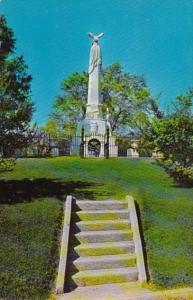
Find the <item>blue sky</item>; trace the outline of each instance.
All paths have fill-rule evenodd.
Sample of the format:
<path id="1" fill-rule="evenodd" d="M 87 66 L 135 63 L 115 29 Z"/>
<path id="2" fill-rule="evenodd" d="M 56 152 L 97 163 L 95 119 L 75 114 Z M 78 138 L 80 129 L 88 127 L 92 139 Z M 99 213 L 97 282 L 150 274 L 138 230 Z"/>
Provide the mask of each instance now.
<path id="1" fill-rule="evenodd" d="M 100 42 L 103 55 L 103 66 L 119 61 L 127 72 L 138 74 L 144 74 L 148 84 L 154 96 L 161 94 L 161 103 L 163 107 L 173 99 L 177 94 L 185 92 L 193 85 L 193 0 L 62 0 L 0 0 L 0 13 L 5 15 L 9 26 L 13 29 L 17 42 L 17 54 L 23 55 L 33 77 L 32 88 L 33 100 L 36 106 L 36 111 L 33 119 L 42 125 L 46 121 L 51 110 L 55 96 L 59 94 L 61 81 L 72 72 L 87 70 L 89 55 L 90 41 L 86 34 L 89 30 L 97 34 L 103 31 L 105 35 Z"/>

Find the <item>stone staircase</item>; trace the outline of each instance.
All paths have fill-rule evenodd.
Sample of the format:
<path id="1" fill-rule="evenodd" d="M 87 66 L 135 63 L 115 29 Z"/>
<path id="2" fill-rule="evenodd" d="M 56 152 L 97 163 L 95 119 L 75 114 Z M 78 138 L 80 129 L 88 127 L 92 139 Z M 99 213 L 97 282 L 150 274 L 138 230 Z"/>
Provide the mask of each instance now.
<path id="1" fill-rule="evenodd" d="M 98 201 L 82 200 L 76 200 L 72 206 L 70 241 L 68 256 L 67 273 L 65 288 L 66 292 L 72 290 L 78 286 L 86 286 L 100 284 L 130 282 L 138 281 L 138 272 L 136 264 L 135 248 L 133 239 L 128 208 L 128 204 L 126 201 L 122 202 L 113 200 Z"/>

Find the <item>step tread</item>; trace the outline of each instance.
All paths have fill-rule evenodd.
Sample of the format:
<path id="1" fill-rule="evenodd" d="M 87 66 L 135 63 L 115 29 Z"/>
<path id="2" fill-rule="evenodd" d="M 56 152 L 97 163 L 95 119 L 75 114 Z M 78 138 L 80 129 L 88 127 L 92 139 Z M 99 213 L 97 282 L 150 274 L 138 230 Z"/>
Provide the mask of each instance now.
<path id="1" fill-rule="evenodd" d="M 123 219 L 130 218 L 129 211 L 128 209 L 119 209 L 113 210 L 115 209 L 109 210 L 110 209 L 95 210 L 91 209 L 93 210 L 83 210 L 72 212 L 72 218 L 75 222 L 80 220 L 85 221 L 91 220 L 89 221 L 98 220 L 108 220 Z"/>
<path id="2" fill-rule="evenodd" d="M 108 269 L 90 270 L 80 271 L 73 275 L 72 278 L 86 277 L 97 276 L 114 275 L 119 275 L 131 273 L 138 273 L 137 267 L 125 267 L 127 268 L 122 268 Z"/>
<path id="3" fill-rule="evenodd" d="M 79 221 L 72 223 L 72 228 L 74 233 L 76 233 L 84 231 L 100 231 L 105 230 L 103 231 L 112 230 L 126 230 L 131 228 L 131 223 L 128 216 L 128 219 L 126 219 L 123 217 L 124 218 L 119 218 L 113 219 L 113 218 L 102 220 L 103 219 L 99 220 L 97 217 L 97 220 L 89 220 Z"/>
<path id="4" fill-rule="evenodd" d="M 79 200 L 80 201 L 76 201 L 73 206 L 73 211 L 84 210 L 91 210 L 96 209 L 94 210 L 109 209 L 127 209 L 128 207 L 128 203 L 126 202 L 115 200 L 103 200 L 99 201 Z"/>
<path id="5" fill-rule="evenodd" d="M 107 200 L 76 200 L 76 204 L 81 203 L 92 203 L 90 204 L 95 203 L 111 203 L 109 204 L 113 203 L 117 203 L 126 204 L 129 202 L 121 200 L 120 201 L 118 200 L 109 199 Z"/>
<path id="6" fill-rule="evenodd" d="M 116 235 L 116 234 L 118 235 L 123 233 L 127 234 L 128 232 L 128 234 L 132 232 L 132 230 L 130 229 L 122 229 L 120 230 L 99 230 L 93 231 L 95 230 L 91 231 L 82 231 L 78 233 L 75 234 L 76 237 L 83 236 L 83 237 L 90 236 L 96 236 L 100 235 L 103 236 Z"/>
<path id="7" fill-rule="evenodd" d="M 80 271 L 72 276 L 71 278 L 72 282 L 74 282 L 79 286 L 85 286 L 94 285 L 99 284 L 97 285 L 111 283 L 132 282 L 136 282 L 138 279 L 139 274 L 137 268 L 135 267 L 125 267 L 121 268 L 103 269 L 92 270 L 88 270 Z"/>
<path id="8" fill-rule="evenodd" d="M 121 268 L 132 267 L 136 266 L 136 256 L 133 252 L 133 254 L 125 253 L 127 254 L 110 254 L 90 256 L 80 257 L 73 259 L 73 258 L 69 260 L 68 265 L 68 270 L 69 274 L 74 272 L 88 270 L 108 269 L 110 270 L 116 268 Z"/>
<path id="9" fill-rule="evenodd" d="M 100 248 L 100 247 L 104 248 L 109 247 L 109 248 L 111 247 L 115 247 L 115 246 L 119 247 L 123 246 L 134 245 L 134 241 L 132 240 L 128 240 L 126 241 L 120 241 L 108 242 L 104 242 L 88 243 L 83 243 L 73 248 L 75 249 L 75 250 L 79 248 Z"/>
<path id="10" fill-rule="evenodd" d="M 117 219 L 119 220 L 115 219 L 117 220 L 99 220 L 89 221 L 91 220 L 85 221 L 79 221 L 74 224 L 77 225 L 81 225 L 79 224 L 89 225 L 96 224 L 100 224 L 104 223 L 105 224 L 111 223 L 115 224 L 122 223 L 128 224 L 127 223 L 129 224 L 131 222 L 127 219 L 119 219 L 121 220 Z"/>
<path id="11" fill-rule="evenodd" d="M 90 256 L 80 257 L 75 260 L 69 262 L 78 263 L 82 263 L 93 262 L 108 261 L 123 260 L 136 258 L 136 255 L 134 254 L 117 254 L 113 255 L 108 255 L 94 256 Z"/>
<path id="12" fill-rule="evenodd" d="M 114 210 L 113 208 L 113 210 L 107 209 L 96 210 L 92 209 L 94 210 L 82 210 L 73 212 L 71 212 L 75 214 L 84 213 L 92 213 L 90 214 L 95 213 L 97 214 L 102 213 L 122 213 L 129 212 L 129 210 L 127 209 L 118 209 Z"/>
<path id="13" fill-rule="evenodd" d="M 72 258 L 76 257 L 77 259 L 77 254 L 81 257 L 89 256 L 93 256 L 108 255 L 121 254 L 134 253 L 135 249 L 135 246 L 133 240 L 127 240 L 125 241 L 112 241 L 84 243 L 78 244 L 80 245 L 75 246 L 71 252 L 70 257 Z"/>

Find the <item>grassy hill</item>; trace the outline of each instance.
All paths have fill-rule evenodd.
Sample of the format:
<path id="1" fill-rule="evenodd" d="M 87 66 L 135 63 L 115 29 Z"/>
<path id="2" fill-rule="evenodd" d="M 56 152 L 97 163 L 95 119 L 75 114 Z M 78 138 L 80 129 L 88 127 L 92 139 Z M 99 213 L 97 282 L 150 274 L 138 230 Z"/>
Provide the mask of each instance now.
<path id="1" fill-rule="evenodd" d="M 158 287 L 172 287 L 193 285 L 193 237 L 193 189 L 178 188 L 161 167 L 151 160 L 139 159 L 112 159 L 108 160 L 100 159 L 61 158 L 35 159 L 19 159 L 13 172 L 5 172 L 0 174 L 0 258 L 1 263 L 0 270 L 0 297 L 8 297 L 12 299 L 20 299 L 25 298 L 34 299 L 46 299 L 47 291 L 52 288 L 55 274 L 58 256 L 58 236 L 61 223 L 63 201 L 68 193 L 82 199 L 87 198 L 94 200 L 99 199 L 124 199 L 127 194 L 132 194 L 139 205 L 141 216 L 149 271 L 152 285 Z"/>

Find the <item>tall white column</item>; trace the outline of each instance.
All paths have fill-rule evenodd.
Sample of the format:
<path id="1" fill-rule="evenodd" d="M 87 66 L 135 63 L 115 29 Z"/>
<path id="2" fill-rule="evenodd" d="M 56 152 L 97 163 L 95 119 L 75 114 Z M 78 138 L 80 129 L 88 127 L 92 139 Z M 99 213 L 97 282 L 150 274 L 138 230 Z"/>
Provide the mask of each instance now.
<path id="1" fill-rule="evenodd" d="M 88 91 L 87 108 L 86 113 L 87 117 L 94 118 L 98 118 L 99 114 L 99 110 L 100 96 L 99 82 L 100 78 L 99 79 L 100 73 L 99 69 L 100 67 L 98 64 L 94 69 L 89 76 Z"/>
<path id="2" fill-rule="evenodd" d="M 100 93 L 100 71 L 102 62 L 100 46 L 98 45 L 99 38 L 103 36 L 103 32 L 97 36 L 96 36 L 89 32 L 89 36 L 93 39 L 91 48 L 90 52 L 89 67 L 89 72 L 88 95 L 87 102 L 86 117 L 92 119 L 97 119 L 99 116 Z"/>

